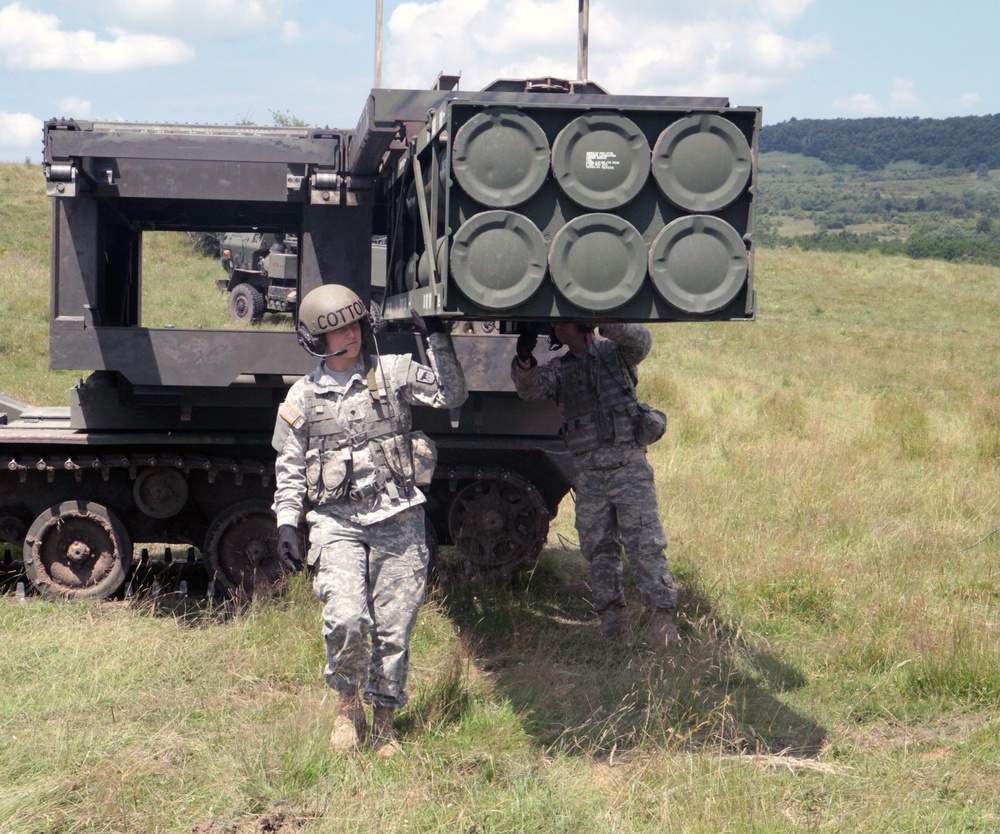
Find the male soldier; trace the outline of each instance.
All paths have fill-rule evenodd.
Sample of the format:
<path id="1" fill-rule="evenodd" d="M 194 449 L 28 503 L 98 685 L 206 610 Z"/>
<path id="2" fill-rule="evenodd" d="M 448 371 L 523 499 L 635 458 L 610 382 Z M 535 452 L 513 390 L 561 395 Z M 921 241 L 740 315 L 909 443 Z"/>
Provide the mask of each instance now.
<path id="1" fill-rule="evenodd" d="M 636 441 L 638 406 L 635 390 L 638 364 L 652 349 L 652 336 L 643 325 L 620 323 L 600 326 L 601 339 L 596 339 L 593 325 L 557 321 L 553 326 L 553 340 L 566 346 L 569 351 L 539 366 L 533 355 L 538 333 L 532 327 L 519 334 L 511 373 L 518 395 L 525 400 L 555 399 L 564 418 L 561 432 L 575 464 L 576 524 L 582 552 L 590 565 L 592 601 L 600 617 L 600 634 L 614 640 L 625 632 L 622 547 L 631 562 L 640 599 L 653 614 L 647 637 L 650 644 L 665 648 L 680 642 L 675 623 L 676 595 L 664 552 L 667 542 L 660 518 L 652 467 L 647 461 L 645 448 Z"/>
<path id="2" fill-rule="evenodd" d="M 467 397 L 466 383 L 441 320 L 413 315 L 414 325 L 427 342 L 428 367 L 405 355 L 378 355 L 363 302 L 347 286 L 325 285 L 309 292 L 300 305 L 300 343 L 323 360 L 317 369 L 293 384 L 277 416 L 274 443 L 277 452 L 274 509 L 277 515 L 279 558 L 293 570 L 303 566 L 297 527 L 304 513 L 309 529 L 308 563 L 315 567 L 314 592 L 322 602 L 327 659 L 326 682 L 340 697 L 330 744 L 340 753 L 355 750 L 368 731 L 363 701 L 373 706 L 372 736 L 379 755 L 391 755 L 399 749 L 392 724 L 393 711 L 405 705 L 410 636 L 424 595 L 429 554 L 425 536 L 423 496 L 416 484 L 429 482 L 434 466 L 434 445 L 421 433 L 411 433 L 410 403 L 443 408 L 458 407 Z"/>

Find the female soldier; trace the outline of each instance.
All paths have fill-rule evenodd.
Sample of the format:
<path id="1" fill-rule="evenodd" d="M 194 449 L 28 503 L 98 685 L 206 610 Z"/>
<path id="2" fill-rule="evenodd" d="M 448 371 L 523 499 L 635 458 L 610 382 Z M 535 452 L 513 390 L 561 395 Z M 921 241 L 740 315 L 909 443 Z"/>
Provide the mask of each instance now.
<path id="1" fill-rule="evenodd" d="M 299 339 L 305 348 L 323 359 L 318 368 L 294 384 L 279 410 L 273 443 L 277 451 L 274 509 L 277 515 L 279 557 L 294 568 L 302 565 L 297 527 L 304 513 L 309 529 L 308 564 L 315 566 L 314 591 L 322 602 L 327 660 L 326 683 L 338 693 L 338 710 L 330 742 L 338 752 L 354 751 L 368 731 L 363 701 L 373 706 L 372 737 L 379 754 L 390 755 L 398 749 L 392 724 L 393 711 L 405 705 L 410 635 L 424 594 L 429 553 L 425 538 L 423 495 L 416 484 L 429 483 L 434 464 L 434 445 L 421 433 L 411 433 L 410 403 L 443 408 L 458 407 L 468 396 L 464 378 L 441 320 L 414 317 L 414 326 L 426 339 L 429 368 L 406 355 L 379 356 L 363 302 L 347 286 L 325 285 L 311 291 L 300 305 Z"/>

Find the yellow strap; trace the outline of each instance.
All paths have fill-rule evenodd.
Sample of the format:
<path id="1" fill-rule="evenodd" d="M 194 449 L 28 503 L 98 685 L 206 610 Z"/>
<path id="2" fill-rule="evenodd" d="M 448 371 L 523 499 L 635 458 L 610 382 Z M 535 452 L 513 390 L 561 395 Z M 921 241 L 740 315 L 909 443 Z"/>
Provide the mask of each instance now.
<path id="1" fill-rule="evenodd" d="M 381 401 L 381 395 L 377 383 L 375 375 L 374 368 L 369 368 L 366 378 L 366 380 L 370 394 L 375 401 Z"/>

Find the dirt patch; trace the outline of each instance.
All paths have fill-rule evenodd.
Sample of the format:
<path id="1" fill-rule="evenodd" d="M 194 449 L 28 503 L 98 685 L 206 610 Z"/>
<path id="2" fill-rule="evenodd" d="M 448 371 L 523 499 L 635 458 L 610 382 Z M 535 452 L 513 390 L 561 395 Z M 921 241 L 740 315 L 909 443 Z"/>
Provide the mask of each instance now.
<path id="1" fill-rule="evenodd" d="M 964 743 L 972 733 L 988 725 L 994 719 L 990 714 L 974 714 L 943 717 L 927 723 L 906 724 L 896 721 L 881 722 L 865 728 L 856 735 L 863 746 L 888 750 L 908 749 L 915 753 L 925 752 L 933 757 L 957 743 Z"/>
<path id="2" fill-rule="evenodd" d="M 191 834 L 293 834 L 302 830 L 303 821 L 291 818 L 288 814 L 282 811 L 271 811 L 236 822 L 230 821 L 212 821 L 195 825 Z"/>

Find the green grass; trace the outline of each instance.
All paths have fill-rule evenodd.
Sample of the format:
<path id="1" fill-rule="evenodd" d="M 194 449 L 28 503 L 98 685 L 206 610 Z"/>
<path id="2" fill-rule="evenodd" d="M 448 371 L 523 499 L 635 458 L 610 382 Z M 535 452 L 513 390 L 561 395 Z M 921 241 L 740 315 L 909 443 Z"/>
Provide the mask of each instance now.
<path id="1" fill-rule="evenodd" d="M 45 195 L 43 174 L 39 166 L 0 164 L 0 263 L 0 288 L 4 301 L 0 315 L 0 363 L 3 380 L 0 392 L 32 404 L 54 404 L 68 400 L 69 390 L 80 376 L 71 372 L 39 373 L 48 367 L 49 273 L 49 251 L 51 243 L 51 210 Z"/>
<path id="2" fill-rule="evenodd" d="M 143 306 L 141 319 L 144 326 L 151 327 L 173 326 L 179 328 L 236 329 L 247 327 L 231 320 L 227 311 L 227 295 L 216 287 L 216 280 L 226 276 L 219 260 L 205 257 L 194 250 L 192 241 L 184 234 L 168 232 L 143 234 Z M 291 316 L 266 312 L 258 327 L 272 329 L 291 328 Z"/>
<path id="3" fill-rule="evenodd" d="M 408 832 L 987 832 L 1000 827 L 1000 332 L 1000 269 L 970 265 L 760 248 L 756 261 L 757 323 L 654 326 L 655 350 L 641 368 L 640 394 L 669 413 L 667 436 L 651 450 L 680 598 L 684 650 L 662 659 L 641 646 L 644 617 L 631 598 L 628 640 L 611 648 L 597 638 L 567 497 L 536 569 L 511 585 L 453 582 L 432 592 L 414 632 L 410 705 L 396 717 L 406 754 L 388 763 L 366 753 L 345 762 L 326 748 L 332 713 L 322 681 L 320 613 L 306 576 L 293 577 L 284 595 L 240 608 L 180 614 L 147 606 L 0 602 L 0 833 L 193 832 L 208 834 L 365 831 Z M 2 165 L 0 248 L 5 255 L 4 294 L 25 294 L 22 309 L 0 311 L 0 391 L 27 398 L 34 385 L 56 405 L 66 399 L 44 370 L 47 317 L 47 245 L 19 244 L 8 223 L 45 229 L 44 200 L 10 208 L 12 188 L 41 190 L 38 171 Z M 38 349 L 22 371 L 12 360 L 11 332 Z M 218 265 L 204 258 L 204 274 L 190 261 L 190 287 L 213 283 Z M 183 240 L 166 241 L 166 264 L 187 262 Z M 221 298 L 210 294 L 195 315 L 225 313 Z"/>

